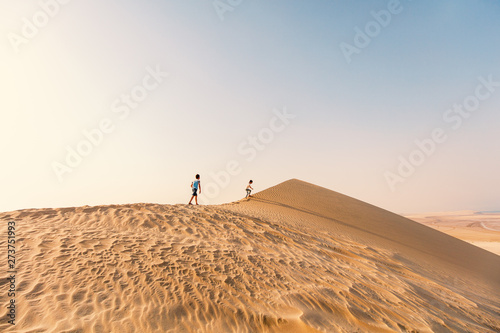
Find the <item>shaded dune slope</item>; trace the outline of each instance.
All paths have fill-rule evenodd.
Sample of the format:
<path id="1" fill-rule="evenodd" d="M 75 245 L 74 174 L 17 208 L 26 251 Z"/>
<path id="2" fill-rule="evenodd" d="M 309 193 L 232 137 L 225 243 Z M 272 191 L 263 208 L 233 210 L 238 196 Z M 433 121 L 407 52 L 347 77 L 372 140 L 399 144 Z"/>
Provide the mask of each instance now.
<path id="1" fill-rule="evenodd" d="M 16 220 L 18 228 L 18 283 L 17 288 L 18 322 L 15 328 L 0 320 L 0 331 L 13 332 L 402 332 L 443 332 L 456 331 L 495 332 L 500 330 L 500 298 L 495 291 L 494 269 L 485 269 L 464 277 L 459 272 L 477 269 L 472 261 L 479 260 L 498 265 L 499 257 L 450 240 L 439 241 L 440 233 L 385 211 L 316 186 L 293 180 L 258 194 L 251 200 L 228 205 L 197 207 L 182 205 L 137 204 L 70 208 L 25 210 L 0 214 L 2 221 Z M 461 265 L 447 249 L 435 255 L 434 242 L 453 247 L 469 260 Z M 428 246 L 417 241 L 410 242 L 407 232 L 432 240 Z M 0 316 L 5 319 L 7 299 L 3 293 L 0 300 Z M 5 254 L 6 244 L 4 236 L 0 241 L 1 255 Z M 429 257 L 434 261 L 432 270 L 424 264 Z M 7 279 L 1 279 L 0 288 L 5 291 Z M 407 225 L 397 229 L 397 223 Z"/>

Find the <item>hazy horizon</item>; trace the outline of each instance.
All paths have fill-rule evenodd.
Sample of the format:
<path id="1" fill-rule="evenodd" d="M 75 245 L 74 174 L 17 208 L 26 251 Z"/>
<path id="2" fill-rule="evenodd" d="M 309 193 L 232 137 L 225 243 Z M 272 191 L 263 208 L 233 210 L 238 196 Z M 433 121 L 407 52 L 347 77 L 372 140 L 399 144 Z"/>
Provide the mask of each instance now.
<path id="1" fill-rule="evenodd" d="M 1 3 L 2 38 L 0 51 L 2 120 L 0 127 L 2 151 L 0 211 L 34 208 L 150 202 L 172 204 L 189 202 L 194 174 L 201 173 L 202 187 L 201 204 L 216 204 L 243 199 L 248 180 L 252 179 L 257 192 L 294 177 L 398 213 L 412 213 L 466 210 L 499 212 L 500 160 L 496 154 L 500 149 L 500 64 L 497 59 L 500 52 L 500 2 L 490 1 L 374 1 L 367 4 L 349 1 L 212 1 L 124 1 L 118 2 L 43 0 Z"/>

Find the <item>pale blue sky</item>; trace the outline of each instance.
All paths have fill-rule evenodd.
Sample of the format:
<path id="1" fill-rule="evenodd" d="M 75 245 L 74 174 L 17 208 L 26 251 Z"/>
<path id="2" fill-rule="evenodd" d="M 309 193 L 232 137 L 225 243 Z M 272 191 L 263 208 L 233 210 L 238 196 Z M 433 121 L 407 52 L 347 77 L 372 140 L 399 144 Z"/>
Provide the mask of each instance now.
<path id="1" fill-rule="evenodd" d="M 211 1 L 71 1 L 54 10 L 54 0 L 41 3 L 52 3 L 53 17 L 45 15 L 39 1 L 0 1 L 1 42 L 0 51 L 2 121 L 0 127 L 2 158 L 0 211 L 37 207 L 51 207 L 139 202 L 186 203 L 190 197 L 189 186 L 196 173 L 202 174 L 202 186 L 212 183 L 212 194 L 199 197 L 202 203 L 222 203 L 242 198 L 247 181 L 252 178 L 258 191 L 290 178 L 299 178 L 400 213 L 465 209 L 499 210 L 500 86 L 489 95 L 456 131 L 442 118 L 446 111 L 475 93 L 480 77 L 500 83 L 500 3 L 496 1 L 401 1 L 391 19 L 348 64 L 340 48 L 341 43 L 355 44 L 355 28 L 364 29 L 375 21 L 371 11 L 387 10 L 394 1 L 243 1 L 220 18 Z M 417 148 L 414 141 L 429 138 L 433 129 L 442 127 L 447 137 L 413 174 L 391 188 L 385 178 L 387 171 L 396 174 L 400 156 L 407 157 Z M 95 129 L 103 119 L 109 119 L 115 128 L 70 172 L 57 176 L 52 163 L 66 164 L 67 148 L 75 149 L 85 138 L 81 131 Z M 113 103 L 142 83 L 148 68 L 170 73 L 124 120 L 113 110 Z M 296 117 L 249 162 L 237 149 L 264 129 L 276 115 L 272 111 L 285 109 Z M 239 163 L 239 173 L 230 177 L 228 186 L 216 186 L 211 173 L 221 172 L 232 159 Z M 33 36 L 23 37 L 26 21 L 42 20 L 48 18 Z M 14 47 L 12 34 L 25 39 Z"/>

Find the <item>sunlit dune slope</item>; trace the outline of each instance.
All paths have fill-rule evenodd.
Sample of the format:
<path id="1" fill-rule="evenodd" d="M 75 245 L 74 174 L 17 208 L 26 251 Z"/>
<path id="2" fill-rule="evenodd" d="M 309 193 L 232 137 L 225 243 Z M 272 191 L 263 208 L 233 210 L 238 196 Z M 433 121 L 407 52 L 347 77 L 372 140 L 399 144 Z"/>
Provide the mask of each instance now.
<path id="1" fill-rule="evenodd" d="M 0 213 L 1 222 L 15 221 L 17 230 L 16 327 L 6 323 L 7 304 L 9 300 L 3 291 L 0 295 L 0 331 L 7 332 L 348 332 L 498 332 L 500 328 L 500 300 L 496 273 L 500 263 L 498 257 L 396 215 L 334 192 L 293 179 L 260 193 L 248 201 L 218 206 L 201 206 L 141 204 L 49 209 L 36 209 Z M 0 239 L 0 256 L 6 257 L 6 236 Z M 1 278 L 0 289 L 7 290 L 7 279 Z"/>
<path id="2" fill-rule="evenodd" d="M 233 206 L 232 210 L 259 216 L 271 216 L 287 225 L 308 228 L 329 233 L 333 237 L 345 237 L 359 241 L 364 244 L 380 246 L 412 259 L 421 264 L 439 270 L 445 266 L 462 269 L 465 273 L 474 275 L 483 279 L 489 284 L 496 285 L 500 291 L 500 257 L 458 239 L 437 231 L 396 214 L 344 195 L 318 186 L 293 179 L 256 194 L 250 201 L 240 201 L 238 205 Z"/>

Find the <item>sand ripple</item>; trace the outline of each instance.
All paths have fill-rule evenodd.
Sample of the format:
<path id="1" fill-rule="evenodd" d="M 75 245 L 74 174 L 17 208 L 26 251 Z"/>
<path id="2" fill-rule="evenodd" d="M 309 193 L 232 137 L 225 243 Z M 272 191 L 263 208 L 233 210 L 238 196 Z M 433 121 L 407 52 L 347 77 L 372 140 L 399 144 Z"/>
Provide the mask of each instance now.
<path id="1" fill-rule="evenodd" d="M 275 332 L 411 332 L 445 332 L 452 331 L 491 332 L 500 331 L 500 300 L 463 294 L 429 276 L 424 276 L 390 251 L 333 236 L 320 231 L 295 229 L 274 221 L 261 219 L 228 210 L 223 207 L 193 207 L 182 205 L 135 204 L 131 205 L 29 210 L 0 214 L 1 220 L 16 220 L 18 225 L 18 324 L 14 328 L 2 321 L 0 327 L 1 332 Z M 6 294 L 2 293 L 0 316 L 5 319 Z M 6 246 L 4 236 L 0 241 L 2 252 Z"/>

